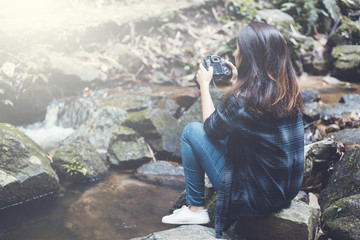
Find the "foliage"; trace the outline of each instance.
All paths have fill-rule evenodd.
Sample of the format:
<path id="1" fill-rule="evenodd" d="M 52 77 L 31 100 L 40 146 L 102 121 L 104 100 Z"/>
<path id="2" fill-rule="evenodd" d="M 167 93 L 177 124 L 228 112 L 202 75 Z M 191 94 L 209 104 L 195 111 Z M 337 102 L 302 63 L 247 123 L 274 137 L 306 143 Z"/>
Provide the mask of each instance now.
<path id="1" fill-rule="evenodd" d="M 303 31 L 307 34 L 311 33 L 314 28 L 318 28 L 322 22 L 322 17 L 328 18 L 330 17 L 333 22 L 336 23 L 340 20 L 340 10 L 337 4 L 336 0 L 323 0 L 319 1 L 315 0 L 293 0 L 285 1 L 273 0 L 272 2 L 278 6 L 281 10 L 286 12 L 293 16 L 298 23 L 303 27 Z"/>
<path id="2" fill-rule="evenodd" d="M 90 173 L 84 168 L 83 168 L 82 164 L 78 161 L 74 160 L 72 160 L 70 164 L 63 164 L 62 166 L 66 171 L 68 173 L 71 175 L 83 174 L 85 176 Z"/>
<path id="3" fill-rule="evenodd" d="M 251 20 L 255 20 L 257 15 L 257 10 L 262 9 L 262 5 L 253 0 L 226 0 L 225 3 L 226 17 L 230 19 L 231 20 L 242 19 Z"/>

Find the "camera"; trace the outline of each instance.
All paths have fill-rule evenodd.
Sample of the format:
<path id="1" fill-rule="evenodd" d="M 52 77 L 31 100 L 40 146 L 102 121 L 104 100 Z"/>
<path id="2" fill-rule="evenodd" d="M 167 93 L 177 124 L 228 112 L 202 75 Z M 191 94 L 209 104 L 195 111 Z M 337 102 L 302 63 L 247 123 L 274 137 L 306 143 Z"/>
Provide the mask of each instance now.
<path id="1" fill-rule="evenodd" d="M 232 71 L 231 70 L 227 65 L 224 59 L 222 59 L 218 56 L 216 55 L 212 55 L 205 58 L 202 63 L 206 70 L 208 70 L 211 65 L 213 68 L 213 76 L 211 81 L 216 88 L 215 81 L 217 82 L 226 81 L 230 79 L 232 75 Z M 198 88 L 200 88 L 200 87 L 197 81 L 197 73 L 196 73 L 193 79 L 195 82 Z"/>

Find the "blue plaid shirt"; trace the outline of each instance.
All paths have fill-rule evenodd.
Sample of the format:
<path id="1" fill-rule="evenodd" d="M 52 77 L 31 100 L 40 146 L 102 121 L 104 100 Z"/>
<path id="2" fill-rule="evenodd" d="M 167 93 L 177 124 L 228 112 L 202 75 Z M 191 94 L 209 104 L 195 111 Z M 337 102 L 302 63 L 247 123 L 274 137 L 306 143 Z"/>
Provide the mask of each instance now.
<path id="1" fill-rule="evenodd" d="M 300 113 L 288 118 L 277 119 L 273 118 L 255 118 L 245 110 L 243 94 L 240 95 L 237 101 L 234 94 L 226 102 L 226 111 L 221 102 L 204 124 L 205 133 L 212 139 L 223 139 L 229 136 L 225 169 L 221 178 L 221 183 L 216 204 L 215 225 L 216 237 L 221 237 L 222 232 L 233 223 L 237 216 L 260 216 L 270 214 L 290 204 L 291 200 L 296 196 L 302 184 L 304 165 L 304 134 L 302 117 Z"/>

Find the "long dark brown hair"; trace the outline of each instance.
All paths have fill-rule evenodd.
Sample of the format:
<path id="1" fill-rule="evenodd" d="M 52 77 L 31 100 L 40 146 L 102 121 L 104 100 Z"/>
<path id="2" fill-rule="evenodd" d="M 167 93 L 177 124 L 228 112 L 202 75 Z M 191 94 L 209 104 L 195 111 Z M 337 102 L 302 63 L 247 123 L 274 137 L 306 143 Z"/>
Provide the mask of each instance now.
<path id="1" fill-rule="evenodd" d="M 281 33 L 275 28 L 268 24 L 256 21 L 254 21 L 242 28 L 238 35 L 238 41 L 239 53 L 237 61 L 238 79 L 224 97 L 223 105 L 232 94 L 237 93 L 237 98 L 242 91 L 244 94 L 244 104 L 245 108 L 249 113 L 258 118 L 265 116 L 272 116 L 276 118 L 281 118 L 291 116 L 298 111 L 303 113 L 304 109 L 303 101 L 296 78 L 296 74 L 292 64 L 286 42 Z"/>

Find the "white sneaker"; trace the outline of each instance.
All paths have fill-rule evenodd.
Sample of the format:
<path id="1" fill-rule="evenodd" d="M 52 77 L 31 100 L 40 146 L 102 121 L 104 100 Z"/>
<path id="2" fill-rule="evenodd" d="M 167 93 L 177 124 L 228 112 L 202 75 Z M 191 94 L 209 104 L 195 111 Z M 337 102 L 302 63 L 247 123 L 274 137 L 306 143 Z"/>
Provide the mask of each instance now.
<path id="1" fill-rule="evenodd" d="M 206 209 L 194 212 L 190 211 L 188 207 L 187 206 L 183 206 L 183 207 L 174 211 L 173 214 L 165 216 L 162 219 L 162 223 L 171 224 L 206 224 L 210 222 L 210 219 L 208 213 Z"/>

